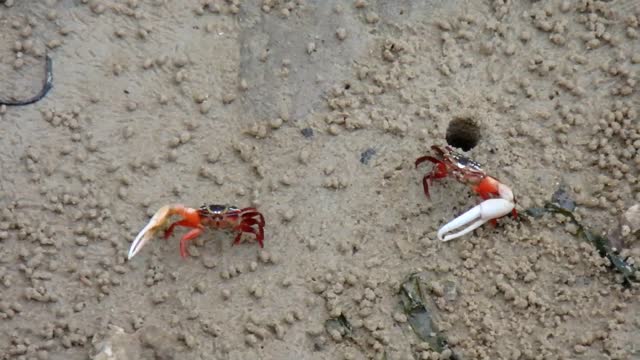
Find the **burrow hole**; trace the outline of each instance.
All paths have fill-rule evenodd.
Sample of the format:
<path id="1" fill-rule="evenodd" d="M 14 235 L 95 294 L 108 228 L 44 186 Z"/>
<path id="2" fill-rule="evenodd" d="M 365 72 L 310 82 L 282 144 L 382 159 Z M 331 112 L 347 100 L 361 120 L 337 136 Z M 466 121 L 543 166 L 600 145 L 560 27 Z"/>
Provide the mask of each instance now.
<path id="1" fill-rule="evenodd" d="M 450 121 L 446 134 L 446 141 L 450 146 L 461 149 L 466 152 L 475 147 L 479 142 L 481 138 L 481 134 L 479 125 L 474 119 L 466 117 L 457 117 Z"/>

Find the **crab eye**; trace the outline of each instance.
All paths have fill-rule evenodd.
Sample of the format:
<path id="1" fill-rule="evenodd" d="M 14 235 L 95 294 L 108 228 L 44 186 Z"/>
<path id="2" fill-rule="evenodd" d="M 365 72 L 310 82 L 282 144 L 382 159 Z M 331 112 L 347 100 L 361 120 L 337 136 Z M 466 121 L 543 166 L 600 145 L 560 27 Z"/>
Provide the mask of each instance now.
<path id="1" fill-rule="evenodd" d="M 225 206 L 221 205 L 209 205 L 209 211 L 212 213 L 223 213 L 226 208 Z"/>

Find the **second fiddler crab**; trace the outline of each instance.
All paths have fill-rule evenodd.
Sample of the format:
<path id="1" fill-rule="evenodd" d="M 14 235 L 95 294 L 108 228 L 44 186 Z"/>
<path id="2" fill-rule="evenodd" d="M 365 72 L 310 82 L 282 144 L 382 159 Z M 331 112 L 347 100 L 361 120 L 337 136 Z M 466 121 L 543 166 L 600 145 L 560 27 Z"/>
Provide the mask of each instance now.
<path id="1" fill-rule="evenodd" d="M 187 243 L 201 235 L 206 228 L 230 230 L 237 233 L 233 244 L 239 244 L 243 234 L 248 233 L 254 236 L 260 247 L 263 247 L 265 221 L 263 216 L 256 208 L 250 207 L 241 209 L 234 206 L 224 205 L 204 205 L 197 209 L 178 204 L 162 206 L 153 216 L 144 228 L 140 231 L 131 245 L 128 255 L 129 260 L 138 253 L 142 247 L 160 231 L 164 232 L 165 239 L 171 236 L 176 226 L 192 228 L 180 240 L 180 253 L 183 258 L 187 258 Z M 174 215 L 181 216 L 180 220 L 169 224 L 169 220 Z"/>
<path id="2" fill-rule="evenodd" d="M 423 156 L 415 160 L 416 167 L 427 160 L 435 164 L 432 170 L 423 177 L 423 186 L 425 195 L 429 198 L 429 186 L 431 181 L 451 175 L 456 178 L 459 182 L 470 185 L 473 189 L 484 201 L 440 228 L 437 234 L 438 238 L 443 241 L 448 241 L 464 235 L 489 222 L 496 226 L 496 219 L 511 214 L 517 219 L 517 212 L 515 208 L 516 201 L 512 191 L 509 187 L 495 178 L 486 174 L 478 163 L 453 150 L 450 146 L 441 147 L 433 144 L 432 148 L 438 156 Z M 451 234 L 451 232 L 464 226 L 462 230 Z"/>

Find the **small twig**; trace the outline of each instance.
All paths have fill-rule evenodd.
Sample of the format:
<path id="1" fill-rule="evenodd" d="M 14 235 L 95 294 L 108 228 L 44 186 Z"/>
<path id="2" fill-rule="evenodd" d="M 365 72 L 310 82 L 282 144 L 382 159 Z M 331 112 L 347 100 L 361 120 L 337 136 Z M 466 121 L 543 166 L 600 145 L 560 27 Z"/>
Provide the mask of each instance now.
<path id="1" fill-rule="evenodd" d="M 43 86 L 38 94 L 30 98 L 22 100 L 6 100 L 0 99 L 0 105 L 14 106 L 18 106 L 27 105 L 34 103 L 42 99 L 49 91 L 53 86 L 52 59 L 46 54 L 45 67 L 45 78 L 43 82 Z"/>

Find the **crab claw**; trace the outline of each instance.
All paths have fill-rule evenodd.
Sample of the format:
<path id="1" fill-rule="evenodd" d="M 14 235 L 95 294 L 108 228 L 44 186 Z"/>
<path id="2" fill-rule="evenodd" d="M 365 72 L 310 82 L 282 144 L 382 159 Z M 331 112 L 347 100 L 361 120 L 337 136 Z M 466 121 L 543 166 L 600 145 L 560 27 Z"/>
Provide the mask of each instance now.
<path id="1" fill-rule="evenodd" d="M 440 228 L 437 234 L 440 241 L 448 241 L 466 234 L 481 226 L 488 221 L 499 218 L 508 214 L 513 210 L 515 206 L 514 202 L 501 198 L 495 198 L 486 200 Z M 467 227 L 453 234 L 447 234 L 463 226 Z"/>
<path id="2" fill-rule="evenodd" d="M 154 237 L 157 232 L 165 228 L 169 219 L 172 214 L 172 206 L 168 205 L 159 209 L 153 216 L 147 224 L 138 234 L 130 247 L 128 255 L 128 260 L 135 256 L 148 241 Z"/>

